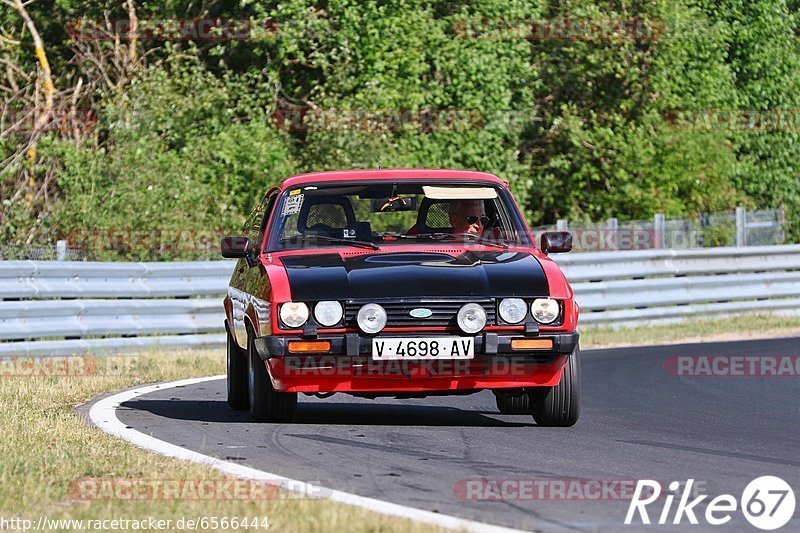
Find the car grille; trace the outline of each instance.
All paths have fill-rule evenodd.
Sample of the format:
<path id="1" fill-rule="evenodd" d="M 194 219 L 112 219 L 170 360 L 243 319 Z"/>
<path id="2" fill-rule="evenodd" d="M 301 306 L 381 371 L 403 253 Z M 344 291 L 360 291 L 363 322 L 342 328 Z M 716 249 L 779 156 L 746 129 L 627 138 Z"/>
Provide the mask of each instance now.
<path id="1" fill-rule="evenodd" d="M 456 318 L 458 312 L 462 306 L 468 303 L 476 303 L 482 306 L 486 312 L 487 318 L 487 324 L 496 324 L 494 299 L 466 299 L 395 299 L 391 301 L 369 300 L 349 300 L 345 302 L 345 318 L 347 327 L 357 327 L 356 317 L 360 308 L 367 303 L 377 303 L 384 307 L 387 313 L 387 327 L 416 327 L 449 326 L 457 327 Z M 432 311 L 432 315 L 427 318 L 417 318 L 410 315 L 410 310 L 418 308 L 424 308 Z"/>

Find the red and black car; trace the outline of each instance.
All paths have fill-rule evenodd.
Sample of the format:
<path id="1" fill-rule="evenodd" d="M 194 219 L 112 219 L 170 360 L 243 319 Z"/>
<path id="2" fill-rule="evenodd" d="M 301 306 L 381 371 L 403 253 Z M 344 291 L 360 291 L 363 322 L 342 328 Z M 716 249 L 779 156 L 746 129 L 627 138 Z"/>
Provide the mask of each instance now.
<path id="1" fill-rule="evenodd" d="M 466 171 L 405 169 L 328 172 L 292 176 L 268 192 L 253 212 L 243 235 L 222 240 L 222 256 L 238 259 L 224 304 L 226 314 L 228 403 L 235 409 L 248 409 L 256 421 L 290 421 L 296 409 L 298 393 L 326 396 L 338 392 L 364 397 L 421 397 L 437 394 L 467 394 L 488 389 L 495 394 L 499 410 L 505 414 L 531 414 L 539 425 L 571 426 L 579 419 L 580 367 L 577 326 L 579 310 L 568 281 L 547 254 L 571 250 L 571 235 L 566 232 L 543 233 L 539 248 L 505 182 L 490 174 Z"/>

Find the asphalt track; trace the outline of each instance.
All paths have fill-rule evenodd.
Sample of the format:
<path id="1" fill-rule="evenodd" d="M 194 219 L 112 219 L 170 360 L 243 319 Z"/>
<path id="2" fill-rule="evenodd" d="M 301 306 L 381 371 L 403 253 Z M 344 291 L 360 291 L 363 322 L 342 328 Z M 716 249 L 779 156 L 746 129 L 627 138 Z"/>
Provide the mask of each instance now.
<path id="1" fill-rule="evenodd" d="M 492 393 L 413 400 L 357 399 L 339 394 L 325 400 L 303 396 L 293 424 L 254 424 L 245 413 L 231 411 L 226 405 L 224 379 L 151 393 L 123 404 L 116 415 L 125 425 L 178 446 L 276 474 L 374 498 L 487 523 L 534 531 L 755 531 L 738 510 L 726 526 L 693 525 L 653 525 L 623 526 L 631 495 L 620 498 L 613 482 L 647 478 L 665 482 L 695 479 L 700 492 L 712 497 L 725 493 L 739 498 L 747 483 L 758 476 L 775 475 L 789 482 L 800 500 L 800 376 L 764 377 L 677 377 L 668 372 L 670 357 L 692 355 L 800 356 L 800 338 L 587 351 L 583 351 L 583 407 L 580 421 L 572 428 L 538 428 L 529 416 L 503 416 L 497 412 Z M 549 480 L 553 495 L 507 501 L 488 501 L 464 497 L 465 479 L 515 480 Z M 573 493 L 565 499 L 558 491 L 562 480 L 575 490 L 575 480 L 602 480 L 611 491 L 604 500 Z M 792 519 L 781 531 L 800 531 L 800 501 Z M 647 507 L 654 522 L 661 513 L 663 499 Z"/>

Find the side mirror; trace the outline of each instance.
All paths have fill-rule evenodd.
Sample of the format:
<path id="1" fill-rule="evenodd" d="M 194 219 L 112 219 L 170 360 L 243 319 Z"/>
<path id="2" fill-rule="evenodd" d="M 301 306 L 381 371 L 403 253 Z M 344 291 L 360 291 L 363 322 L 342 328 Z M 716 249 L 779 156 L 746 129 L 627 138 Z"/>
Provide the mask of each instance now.
<path id="1" fill-rule="evenodd" d="M 552 253 L 560 253 L 572 251 L 572 236 L 571 232 L 565 231 L 555 231 L 553 232 L 545 232 L 541 235 L 540 248 L 545 254 Z"/>
<path id="2" fill-rule="evenodd" d="M 244 237 L 225 237 L 221 239 L 221 253 L 224 258 L 240 258 L 245 257 L 256 250 L 248 238 Z"/>

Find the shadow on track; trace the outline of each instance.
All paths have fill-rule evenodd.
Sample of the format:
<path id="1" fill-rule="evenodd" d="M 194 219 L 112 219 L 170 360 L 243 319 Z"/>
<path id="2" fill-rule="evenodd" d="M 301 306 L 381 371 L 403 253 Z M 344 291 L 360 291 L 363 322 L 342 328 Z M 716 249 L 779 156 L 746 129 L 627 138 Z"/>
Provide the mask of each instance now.
<path id="1" fill-rule="evenodd" d="M 530 416 L 517 416 L 518 422 L 511 422 L 498 418 L 504 415 L 484 411 L 469 411 L 451 407 L 436 406 L 383 404 L 361 404 L 332 402 L 316 403 L 304 403 L 300 402 L 293 424 L 393 426 L 487 427 L 517 427 L 536 426 Z M 121 411 L 134 410 L 148 412 L 162 418 L 208 422 L 235 423 L 253 423 L 247 412 L 235 411 L 229 408 L 226 402 L 222 401 L 172 399 L 168 400 L 158 400 L 138 399 L 122 404 Z M 484 416 L 491 413 L 495 416 Z"/>

